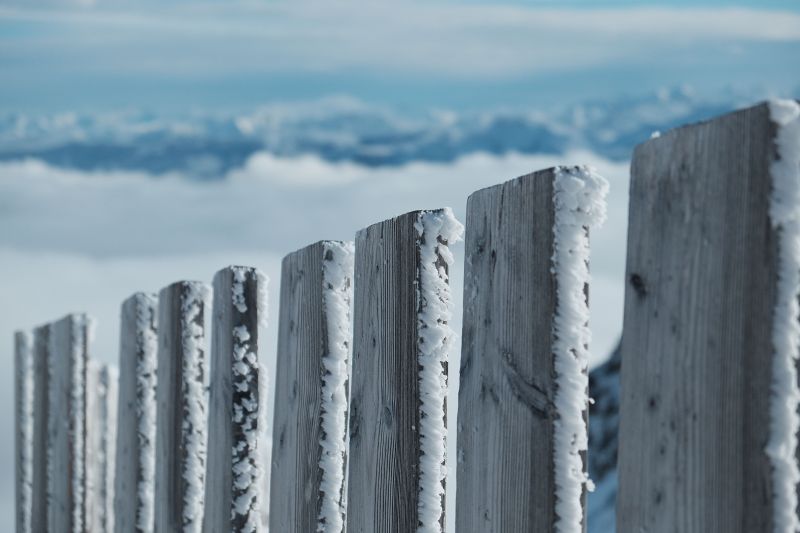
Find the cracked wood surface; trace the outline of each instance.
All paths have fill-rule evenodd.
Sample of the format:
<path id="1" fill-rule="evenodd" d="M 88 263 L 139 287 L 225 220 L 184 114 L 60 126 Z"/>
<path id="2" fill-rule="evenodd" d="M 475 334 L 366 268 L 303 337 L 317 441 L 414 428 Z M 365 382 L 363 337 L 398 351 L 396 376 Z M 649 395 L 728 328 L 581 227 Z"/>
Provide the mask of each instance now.
<path id="1" fill-rule="evenodd" d="M 471 194 L 467 207 L 465 283 L 458 421 L 458 485 L 456 507 L 456 531 L 463 533 L 539 532 L 552 531 L 555 520 L 555 491 L 553 465 L 553 435 L 555 382 L 551 332 L 556 303 L 556 280 L 551 272 L 554 215 L 552 170 L 544 170 Z"/>

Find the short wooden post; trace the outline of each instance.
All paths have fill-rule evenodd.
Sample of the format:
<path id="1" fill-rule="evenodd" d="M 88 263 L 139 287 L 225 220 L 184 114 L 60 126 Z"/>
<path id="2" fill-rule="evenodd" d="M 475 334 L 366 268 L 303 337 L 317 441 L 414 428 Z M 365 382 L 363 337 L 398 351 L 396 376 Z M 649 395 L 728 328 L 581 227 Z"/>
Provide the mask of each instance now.
<path id="1" fill-rule="evenodd" d="M 50 325 L 49 338 L 49 366 L 48 459 L 47 470 L 48 488 L 47 501 L 48 531 L 84 531 L 87 523 L 86 467 L 87 463 L 86 402 L 86 386 L 88 349 L 91 333 L 91 320 L 84 314 L 72 314 Z"/>
<path id="2" fill-rule="evenodd" d="M 351 301 L 352 291 L 353 243 L 322 241 L 285 256 L 282 264 L 278 350 L 273 438 L 270 500 L 270 531 L 293 533 L 316 531 L 339 533 L 344 532 L 345 501 L 346 433 L 349 369 L 352 350 Z"/>
<path id="3" fill-rule="evenodd" d="M 412 212 L 371 226 L 359 232 L 356 239 L 354 298 L 354 347 L 353 351 L 347 518 L 347 531 L 351 533 L 424 531 L 436 532 L 444 530 L 446 402 L 448 352 L 455 334 L 449 329 L 450 309 L 447 275 L 452 259 L 447 244 L 460 237 L 461 227 L 448 210 Z"/>
<path id="4" fill-rule="evenodd" d="M 31 514 L 31 532 L 47 531 L 47 495 L 49 448 L 48 422 L 50 381 L 49 369 L 50 359 L 50 325 L 44 325 L 33 329 L 33 369 L 34 373 L 33 388 L 33 442 L 31 459 L 33 468 Z"/>
<path id="5" fill-rule="evenodd" d="M 113 493 L 116 432 L 117 400 L 117 369 L 90 359 L 87 374 L 87 463 L 86 467 L 87 515 L 86 531 L 104 533 L 114 531 Z"/>
<path id="6" fill-rule="evenodd" d="M 15 477 L 16 527 L 17 533 L 32 533 L 32 528 L 33 465 L 34 427 L 34 368 L 32 338 L 29 332 L 17 331 L 14 338 L 15 344 L 15 458 L 16 462 Z"/>
<path id="7" fill-rule="evenodd" d="M 632 161 L 621 387 L 621 410 L 617 520 L 618 531 L 730 533 L 796 530 L 797 436 L 798 396 L 795 367 L 800 336 L 797 305 L 800 264 L 798 248 L 800 108 L 794 105 L 794 134 L 789 147 L 766 103 L 662 134 L 637 147 Z"/>
<path id="8" fill-rule="evenodd" d="M 210 291 L 207 285 L 197 282 L 184 281 L 175 283 L 161 290 L 159 297 L 158 328 L 157 399 L 156 473 L 155 490 L 155 533 L 188 532 L 200 532 L 202 525 L 205 485 L 207 416 L 205 316 L 207 311 Z"/>
<path id="9" fill-rule="evenodd" d="M 473 193 L 467 203 L 463 331 L 459 391 L 456 532 L 483 533 L 561 531 L 574 533 L 586 529 L 585 515 L 588 385 L 588 227 L 603 220 L 606 182 L 584 167 L 547 169 Z"/>
<path id="10" fill-rule="evenodd" d="M 267 279 L 255 269 L 241 266 L 232 266 L 219 271 L 214 278 L 214 294 L 212 331 L 210 395 L 208 461 L 203 530 L 208 533 L 222 532 L 255 532 L 267 529 L 262 524 L 266 484 L 264 477 L 263 453 L 266 418 L 266 372 L 261 367 L 259 347 L 259 324 L 265 322 Z"/>
<path id="11" fill-rule="evenodd" d="M 157 324 L 158 301 L 156 294 L 136 293 L 122 304 L 119 371 L 118 430 L 116 448 L 114 500 L 115 533 L 150 533 L 154 526 L 156 415 Z"/>

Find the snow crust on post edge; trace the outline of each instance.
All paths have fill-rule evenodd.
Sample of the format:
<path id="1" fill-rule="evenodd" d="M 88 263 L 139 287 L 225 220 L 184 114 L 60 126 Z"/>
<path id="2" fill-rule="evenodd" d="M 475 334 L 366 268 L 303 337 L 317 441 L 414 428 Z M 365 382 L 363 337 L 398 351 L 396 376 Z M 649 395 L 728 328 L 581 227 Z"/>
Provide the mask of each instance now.
<path id="1" fill-rule="evenodd" d="M 444 514 L 443 502 L 445 492 L 443 482 L 446 476 L 446 439 L 445 406 L 447 391 L 447 377 L 443 369 L 455 339 L 455 333 L 449 325 L 452 317 L 452 309 L 450 289 L 448 282 L 448 269 L 455 261 L 447 245 L 462 239 L 464 226 L 456 220 L 450 208 L 420 212 L 415 227 L 418 233 L 417 243 L 420 254 L 417 291 L 420 416 L 419 434 L 421 455 L 419 468 L 418 533 L 436 533 L 443 531 L 440 522 Z"/>
<path id="2" fill-rule="evenodd" d="M 593 487 L 580 455 L 588 449 L 588 431 L 583 416 L 588 407 L 588 364 L 591 335 L 589 327 L 589 310 L 585 289 L 590 280 L 589 265 L 589 228 L 598 226 L 604 222 L 606 214 L 605 198 L 608 191 L 608 182 L 589 167 L 576 167 L 559 167 L 555 168 L 554 197 L 555 217 L 553 267 L 557 285 L 557 299 L 553 330 L 553 347 L 556 378 L 554 437 L 554 456 L 556 496 L 555 509 L 557 515 L 554 531 L 566 533 L 581 531 L 584 518 L 582 500 L 584 486 L 591 491 Z"/>
<path id="3" fill-rule="evenodd" d="M 155 465 L 156 417 L 157 404 L 156 397 L 157 363 L 157 318 L 158 298 L 156 294 L 139 293 L 135 295 L 137 364 L 136 369 L 136 399 L 137 431 L 139 445 L 137 494 L 136 527 L 141 531 L 150 531 L 154 526 Z"/>
<path id="4" fill-rule="evenodd" d="M 800 403 L 800 393 L 798 389 L 796 364 L 800 350 L 800 306 L 797 301 L 800 296 L 800 104 L 791 100 L 776 100 L 769 103 L 771 119 L 777 126 L 776 144 L 778 159 L 771 164 L 772 191 L 770 216 L 773 227 L 778 230 L 779 238 L 778 252 L 779 260 L 776 304 L 774 309 L 772 339 L 773 345 L 770 422 L 771 430 L 766 452 L 772 464 L 773 504 L 773 532 L 778 533 L 800 532 L 800 521 L 797 515 L 797 498 L 796 489 L 800 476 L 796 455 L 798 442 L 797 433 L 800 428 L 800 418 L 797 411 Z"/>
<path id="5" fill-rule="evenodd" d="M 103 394 L 105 421 L 102 446 L 105 468 L 102 480 L 104 486 L 102 492 L 103 497 L 104 521 L 105 531 L 114 531 L 115 525 L 114 501 L 115 489 L 114 482 L 115 476 L 117 423 L 118 394 L 119 372 L 117 367 L 110 365 L 103 365 L 100 380 L 103 385 Z"/>
<path id="6" fill-rule="evenodd" d="M 185 457 L 182 473 L 184 482 L 183 531 L 187 533 L 197 533 L 201 532 L 204 505 L 207 423 L 207 399 L 204 374 L 205 362 L 205 322 L 203 316 L 208 307 L 211 291 L 208 285 L 195 282 L 187 282 L 182 285 L 181 304 L 181 330 L 182 334 L 184 403 L 183 410 L 183 446 Z"/>
<path id="7" fill-rule="evenodd" d="M 324 241 L 323 246 L 323 287 L 322 294 L 326 325 L 328 352 L 321 358 L 323 367 L 321 405 L 320 468 L 323 474 L 320 485 L 321 503 L 317 532 L 338 533 L 344 532 L 344 519 L 346 511 L 343 502 L 347 445 L 347 426 L 348 392 L 347 387 L 352 350 L 352 326 L 351 305 L 353 290 L 352 282 L 354 267 L 354 242 Z"/>
<path id="8" fill-rule="evenodd" d="M 232 333 L 233 348 L 232 381 L 234 396 L 232 423 L 238 426 L 236 433 L 244 435 L 244 440 L 233 443 L 232 453 L 233 493 L 235 497 L 232 501 L 231 518 L 244 517 L 244 525 L 236 531 L 255 532 L 267 529 L 262 522 L 262 509 L 266 500 L 266 495 L 262 488 L 266 468 L 263 463 L 263 450 L 259 448 L 266 425 L 266 369 L 260 363 L 257 352 L 252 350 L 251 334 L 246 325 L 234 326 Z M 232 266 L 231 304 L 241 314 L 248 310 L 244 285 L 249 274 L 257 284 L 257 309 L 259 325 L 266 326 L 267 277 L 258 270 L 245 267 Z"/>
<path id="9" fill-rule="evenodd" d="M 25 533 L 32 533 L 33 468 L 32 456 L 33 452 L 33 431 L 34 423 L 33 416 L 34 374 L 32 349 L 33 343 L 31 334 L 26 331 L 17 331 L 16 335 L 17 349 L 17 372 L 20 380 L 18 416 L 21 447 L 19 454 L 21 472 L 20 489 L 21 521 L 20 530 Z"/>

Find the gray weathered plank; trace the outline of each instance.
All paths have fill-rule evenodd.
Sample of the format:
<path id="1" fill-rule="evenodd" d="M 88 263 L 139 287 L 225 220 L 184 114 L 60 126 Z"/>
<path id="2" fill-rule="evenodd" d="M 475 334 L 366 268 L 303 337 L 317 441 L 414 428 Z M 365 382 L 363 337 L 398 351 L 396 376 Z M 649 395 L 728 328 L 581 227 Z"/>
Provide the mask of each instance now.
<path id="1" fill-rule="evenodd" d="M 49 346 L 49 373 L 48 454 L 47 477 L 48 481 L 47 502 L 47 531 L 85 531 L 87 521 L 86 466 L 87 462 L 86 405 L 86 380 L 91 321 L 85 314 L 72 314 L 50 325 Z"/>
<path id="2" fill-rule="evenodd" d="M 354 282 L 354 327 L 348 483 L 347 530 L 352 533 L 416 531 L 420 525 L 421 470 L 420 359 L 420 303 L 417 292 L 427 290 L 420 285 L 420 242 L 426 239 L 437 239 L 437 235 L 419 235 L 421 212 L 412 212 L 368 227 L 357 233 Z M 442 501 L 438 524 L 427 523 L 428 528 L 444 530 L 444 505 Z M 446 280 L 447 265 L 440 255 L 436 263 Z M 446 374 L 446 362 L 442 371 Z"/>
<path id="3" fill-rule="evenodd" d="M 703 533 L 773 531 L 771 465 L 764 451 L 770 434 L 771 331 L 776 294 L 778 237 L 769 219 L 771 181 L 768 167 L 775 158 L 775 130 L 765 104 L 669 132 L 636 147 L 632 164 L 621 386 L 621 410 L 617 520 L 619 531 Z"/>
<path id="4" fill-rule="evenodd" d="M 33 334 L 34 391 L 33 404 L 34 418 L 32 459 L 33 469 L 32 492 L 32 509 L 31 532 L 47 531 L 47 483 L 49 438 L 48 431 L 48 423 L 50 380 L 49 372 L 50 348 L 50 325 L 44 325 L 34 329 Z"/>
<path id="5" fill-rule="evenodd" d="M 155 533 L 170 533 L 178 531 L 197 532 L 201 530 L 205 487 L 206 432 L 207 418 L 205 315 L 208 305 L 209 289 L 207 285 L 197 282 L 182 281 L 163 288 L 159 295 L 158 330 L 156 456 L 155 501 Z"/>
<path id="6" fill-rule="evenodd" d="M 266 383 L 259 356 L 259 323 L 265 320 L 266 279 L 257 270 L 248 267 L 232 266 L 219 271 L 214 278 L 214 295 L 212 332 L 209 426 L 214 429 L 209 434 L 204 523 L 203 530 L 208 533 L 224 531 L 237 532 L 262 531 L 262 510 L 266 493 L 262 460 L 265 433 Z"/>
<path id="7" fill-rule="evenodd" d="M 117 384 L 116 369 L 90 359 L 87 371 L 87 461 L 86 470 L 87 514 L 85 531 L 103 533 L 112 532 L 114 527 L 113 500 L 113 487 L 114 451 L 116 439 L 116 420 Z"/>
<path id="8" fill-rule="evenodd" d="M 329 309 L 325 298 L 341 296 L 340 304 L 349 309 L 352 278 L 352 249 L 343 243 L 318 242 L 286 256 L 282 262 L 278 352 L 273 433 L 270 503 L 270 530 L 299 533 L 319 530 L 334 533 L 343 531 L 345 495 L 344 480 L 346 432 L 346 411 L 337 415 L 325 412 L 325 383 L 333 377 L 326 366 L 326 358 L 344 356 L 345 373 L 338 385 L 342 387 L 340 400 L 347 400 L 348 379 L 346 373 L 351 351 L 349 310 L 341 314 Z M 341 464 L 331 464 L 331 468 L 340 469 L 329 474 L 331 490 L 323 490 L 325 473 L 321 467 L 321 461 L 328 452 L 332 455 L 341 454 Z M 323 416 L 341 416 L 340 425 L 328 435 L 323 427 Z M 339 346 L 345 353 L 336 352 L 334 328 L 346 328 L 346 345 Z M 340 264 L 345 270 L 340 279 L 333 279 L 328 266 L 337 268 Z M 332 511 L 336 517 L 322 519 Z"/>
<path id="9" fill-rule="evenodd" d="M 30 533 L 32 516 L 33 462 L 32 463 L 34 419 L 34 371 L 32 337 L 28 331 L 17 331 L 14 338 L 15 344 L 15 472 L 16 533 Z"/>
<path id="10" fill-rule="evenodd" d="M 121 313 L 118 402 L 117 409 L 118 431 L 117 435 L 114 485 L 114 530 L 118 533 L 146 533 L 153 530 L 154 520 L 156 413 L 157 323 L 158 300 L 155 294 L 136 293 L 122 304 Z"/>
<path id="11" fill-rule="evenodd" d="M 555 411 L 553 404 L 556 386 L 552 335 L 556 306 L 556 278 L 552 271 L 554 236 L 554 171 L 548 169 L 472 193 L 467 204 L 463 330 L 459 393 L 456 531 L 490 533 L 552 531 L 556 519 L 553 450 Z"/>

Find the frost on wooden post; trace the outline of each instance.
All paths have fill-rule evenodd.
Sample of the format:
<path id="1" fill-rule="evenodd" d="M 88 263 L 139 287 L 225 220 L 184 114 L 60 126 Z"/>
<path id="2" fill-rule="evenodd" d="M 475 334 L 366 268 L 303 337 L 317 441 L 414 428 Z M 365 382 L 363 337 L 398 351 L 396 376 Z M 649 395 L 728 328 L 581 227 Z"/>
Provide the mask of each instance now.
<path id="1" fill-rule="evenodd" d="M 103 531 L 113 531 L 115 522 L 114 507 L 114 482 L 116 451 L 117 418 L 118 382 L 118 370 L 115 366 L 104 365 L 100 372 L 100 385 L 103 401 L 102 407 L 104 424 L 101 445 L 101 451 L 104 467 L 101 479 L 102 487 L 101 494 L 103 511 Z"/>
<path id="2" fill-rule="evenodd" d="M 158 298 L 156 294 L 138 293 L 134 296 L 136 321 L 135 334 L 137 360 L 136 365 L 136 405 L 138 448 L 138 470 L 136 494 L 137 499 L 136 518 L 136 527 L 141 531 L 148 531 L 153 528 L 154 520 L 155 477 L 156 459 L 155 453 L 156 431 L 156 412 L 157 408 L 156 391 L 157 367 L 157 349 L 158 345 L 156 325 Z"/>
<path id="3" fill-rule="evenodd" d="M 48 369 L 48 381 L 51 385 L 48 426 L 49 444 L 48 452 L 47 493 L 49 522 L 51 527 L 56 526 L 53 522 L 59 520 L 58 509 L 66 505 L 73 532 L 81 533 L 84 529 L 86 474 L 85 454 L 86 406 L 85 402 L 86 388 L 86 362 L 87 346 L 91 341 L 94 329 L 94 321 L 86 315 L 75 314 L 52 324 L 50 338 L 50 355 Z M 68 480 L 69 486 L 64 488 L 62 477 L 67 470 L 71 473 Z M 62 394 L 65 387 L 67 391 L 65 398 Z M 66 411 L 66 417 L 59 416 Z"/>
<path id="4" fill-rule="evenodd" d="M 591 335 L 589 327 L 589 309 L 585 290 L 589 282 L 589 227 L 601 225 L 605 218 L 605 199 L 609 184 L 589 167 L 557 167 L 555 171 L 554 194 L 555 213 L 553 267 L 557 285 L 556 315 L 553 324 L 553 348 L 556 379 L 555 406 L 557 414 L 554 425 L 554 460 L 556 495 L 555 509 L 557 517 L 554 530 L 569 533 L 582 530 L 583 515 L 582 498 L 584 486 L 592 491 L 593 486 L 584 467 L 582 455 L 588 449 L 588 437 L 584 414 L 588 407 L 588 348 Z"/>
<path id="5" fill-rule="evenodd" d="M 181 339 L 183 355 L 182 364 L 182 386 L 184 390 L 183 421 L 183 440 L 184 462 L 182 473 L 184 485 L 183 528 L 185 533 L 197 533 L 201 532 L 204 502 L 207 423 L 206 412 L 207 400 L 204 375 L 205 361 L 204 348 L 205 328 L 202 309 L 207 308 L 210 297 L 210 290 L 207 285 L 195 283 L 184 283 L 181 307 Z"/>
<path id="6" fill-rule="evenodd" d="M 450 208 L 441 210 L 420 212 L 415 226 L 418 235 L 419 263 L 417 294 L 419 383 L 420 404 L 420 451 L 418 517 L 418 532 L 440 532 L 444 509 L 444 494 L 446 439 L 445 406 L 447 391 L 447 377 L 445 371 L 449 353 L 455 338 L 455 333 L 450 326 L 452 311 L 448 271 L 454 260 L 447 245 L 459 240 L 463 234 L 464 227 L 455 219 Z"/>
<path id="7" fill-rule="evenodd" d="M 345 510 L 343 502 L 346 450 L 347 442 L 346 427 L 349 366 L 352 353 L 352 320 L 350 309 L 353 288 L 352 283 L 354 264 L 354 243 L 326 241 L 323 245 L 323 304 L 326 321 L 327 345 L 328 350 L 321 360 L 323 367 L 321 405 L 320 468 L 323 474 L 320 485 L 321 503 L 317 532 L 339 533 L 343 531 Z"/>
<path id="8" fill-rule="evenodd" d="M 796 454 L 798 443 L 800 393 L 798 389 L 796 365 L 800 349 L 800 306 L 797 301 L 800 296 L 800 106 L 796 101 L 782 100 L 769 103 L 771 118 L 777 127 L 776 145 L 778 158 L 771 164 L 772 192 L 770 211 L 771 221 L 779 236 L 777 297 L 773 319 L 772 341 L 773 345 L 771 397 L 770 436 L 766 451 L 772 464 L 773 502 L 773 529 L 775 533 L 786 533 L 800 531 L 800 522 L 797 515 L 797 500 L 796 487 L 800 480 Z"/>
<path id="9" fill-rule="evenodd" d="M 233 326 L 232 337 L 233 342 L 231 378 L 233 390 L 233 410 L 232 414 L 233 434 L 241 437 L 239 441 L 234 440 L 232 449 L 233 493 L 231 519 L 240 525 L 235 531 L 254 532 L 263 530 L 262 519 L 262 508 L 266 500 L 263 489 L 265 468 L 263 461 L 263 451 L 260 446 L 266 423 L 266 371 L 260 363 L 256 347 L 251 344 L 251 333 L 246 325 Z M 232 274 L 231 296 L 233 308 L 241 314 L 248 311 L 244 285 L 249 275 L 256 284 L 258 321 L 261 326 L 266 325 L 267 278 L 260 271 L 243 267 L 230 267 Z"/>
<path id="10" fill-rule="evenodd" d="M 116 428 L 117 369 L 90 359 L 87 366 L 87 436 L 89 440 L 86 449 L 87 464 L 86 472 L 87 510 L 87 529 L 94 531 L 114 531 L 114 511 L 113 507 Z"/>
<path id="11" fill-rule="evenodd" d="M 34 428 L 33 395 L 34 391 L 33 344 L 31 333 L 19 331 L 15 335 L 16 352 L 17 396 L 16 402 L 17 408 L 17 455 L 18 483 L 17 488 L 19 492 L 17 502 L 18 530 L 24 533 L 32 533 L 33 464 L 33 434 Z"/>

